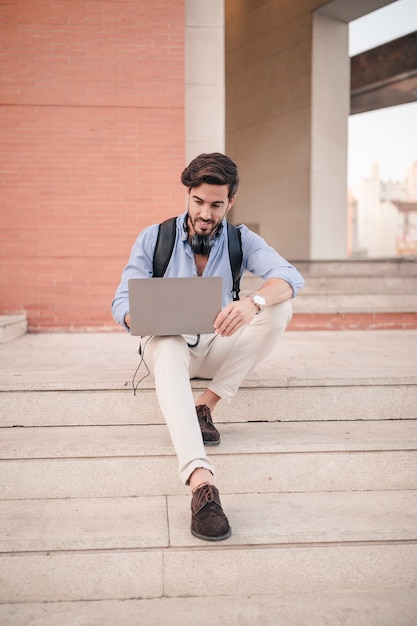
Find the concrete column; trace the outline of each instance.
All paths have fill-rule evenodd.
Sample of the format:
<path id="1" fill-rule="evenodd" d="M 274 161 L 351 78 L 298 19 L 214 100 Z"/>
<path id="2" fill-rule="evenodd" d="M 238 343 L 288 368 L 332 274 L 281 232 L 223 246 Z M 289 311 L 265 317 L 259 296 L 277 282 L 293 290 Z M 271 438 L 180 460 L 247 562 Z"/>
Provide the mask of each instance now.
<path id="1" fill-rule="evenodd" d="M 312 53 L 311 141 L 310 194 L 310 259 L 342 259 L 347 257 L 347 126 L 350 104 L 350 61 L 348 53 L 348 24 L 314 12 L 313 18 Z"/>
<path id="2" fill-rule="evenodd" d="M 283 255 L 290 259 L 308 259 L 310 255 L 310 185 L 311 141 L 311 88 L 312 16 L 311 11 L 298 3 L 285 1 L 240 3 L 227 0 L 226 5 L 226 80 L 227 84 L 226 131 L 226 151 L 240 166 L 241 184 L 232 216 L 234 222 L 250 225 Z"/>
<path id="3" fill-rule="evenodd" d="M 224 61 L 224 0 L 186 0 L 185 78 L 186 86 L 185 97 L 186 163 L 202 152 L 225 151 L 225 84 Z"/>

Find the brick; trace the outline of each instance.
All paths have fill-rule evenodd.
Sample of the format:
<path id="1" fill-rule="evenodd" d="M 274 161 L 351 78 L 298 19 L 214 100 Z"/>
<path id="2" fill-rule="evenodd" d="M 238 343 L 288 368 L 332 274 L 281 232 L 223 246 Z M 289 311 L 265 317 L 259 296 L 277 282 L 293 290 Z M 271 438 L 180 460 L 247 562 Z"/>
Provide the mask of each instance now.
<path id="1" fill-rule="evenodd" d="M 0 17 L 7 26 L 1 34 L 0 121 L 0 187 L 2 226 L 0 234 L 1 290 L 1 312 L 28 310 L 30 328 L 43 329 L 83 328 L 87 325 L 93 327 L 113 325 L 109 311 L 110 303 L 134 239 L 143 227 L 182 211 L 183 191 L 178 176 L 184 165 L 184 2 L 129 0 L 121 3 L 107 2 L 20 0 L 0 7 Z"/>

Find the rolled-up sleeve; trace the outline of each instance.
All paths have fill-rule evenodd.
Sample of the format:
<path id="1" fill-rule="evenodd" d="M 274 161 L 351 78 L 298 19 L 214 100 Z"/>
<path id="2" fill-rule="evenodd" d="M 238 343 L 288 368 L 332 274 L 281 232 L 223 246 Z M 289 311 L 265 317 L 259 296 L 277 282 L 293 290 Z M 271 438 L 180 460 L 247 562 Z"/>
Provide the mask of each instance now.
<path id="1" fill-rule="evenodd" d="M 296 296 L 298 292 L 304 285 L 304 279 L 295 267 L 279 254 L 275 249 L 268 245 L 264 239 L 243 225 L 239 227 L 242 237 L 242 245 L 244 253 L 244 269 L 266 280 L 273 278 L 279 278 L 287 282 L 292 287 L 292 299 Z"/>

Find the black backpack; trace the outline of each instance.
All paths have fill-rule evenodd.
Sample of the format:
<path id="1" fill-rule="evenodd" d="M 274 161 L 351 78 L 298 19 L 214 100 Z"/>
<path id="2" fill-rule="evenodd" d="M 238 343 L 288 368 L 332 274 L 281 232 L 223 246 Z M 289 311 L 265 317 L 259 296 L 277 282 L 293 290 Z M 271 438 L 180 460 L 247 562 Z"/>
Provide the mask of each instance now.
<path id="1" fill-rule="evenodd" d="M 175 243 L 176 233 L 176 216 L 166 220 L 160 224 L 153 259 L 153 277 L 163 277 L 169 263 Z M 233 281 L 233 301 L 239 300 L 241 272 L 241 268 L 243 256 L 240 231 L 234 226 L 227 222 L 228 247 L 230 263 Z"/>

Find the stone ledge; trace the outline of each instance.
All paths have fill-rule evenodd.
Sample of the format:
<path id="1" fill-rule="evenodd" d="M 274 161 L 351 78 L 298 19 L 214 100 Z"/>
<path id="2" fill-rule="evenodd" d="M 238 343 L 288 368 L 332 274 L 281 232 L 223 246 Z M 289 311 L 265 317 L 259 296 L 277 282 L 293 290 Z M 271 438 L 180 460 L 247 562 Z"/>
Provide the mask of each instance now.
<path id="1" fill-rule="evenodd" d="M 14 315 L 0 315 L 0 344 L 3 344 L 9 341 L 11 341 L 27 333 L 28 326 L 27 319 L 25 314 L 18 314 Z"/>

